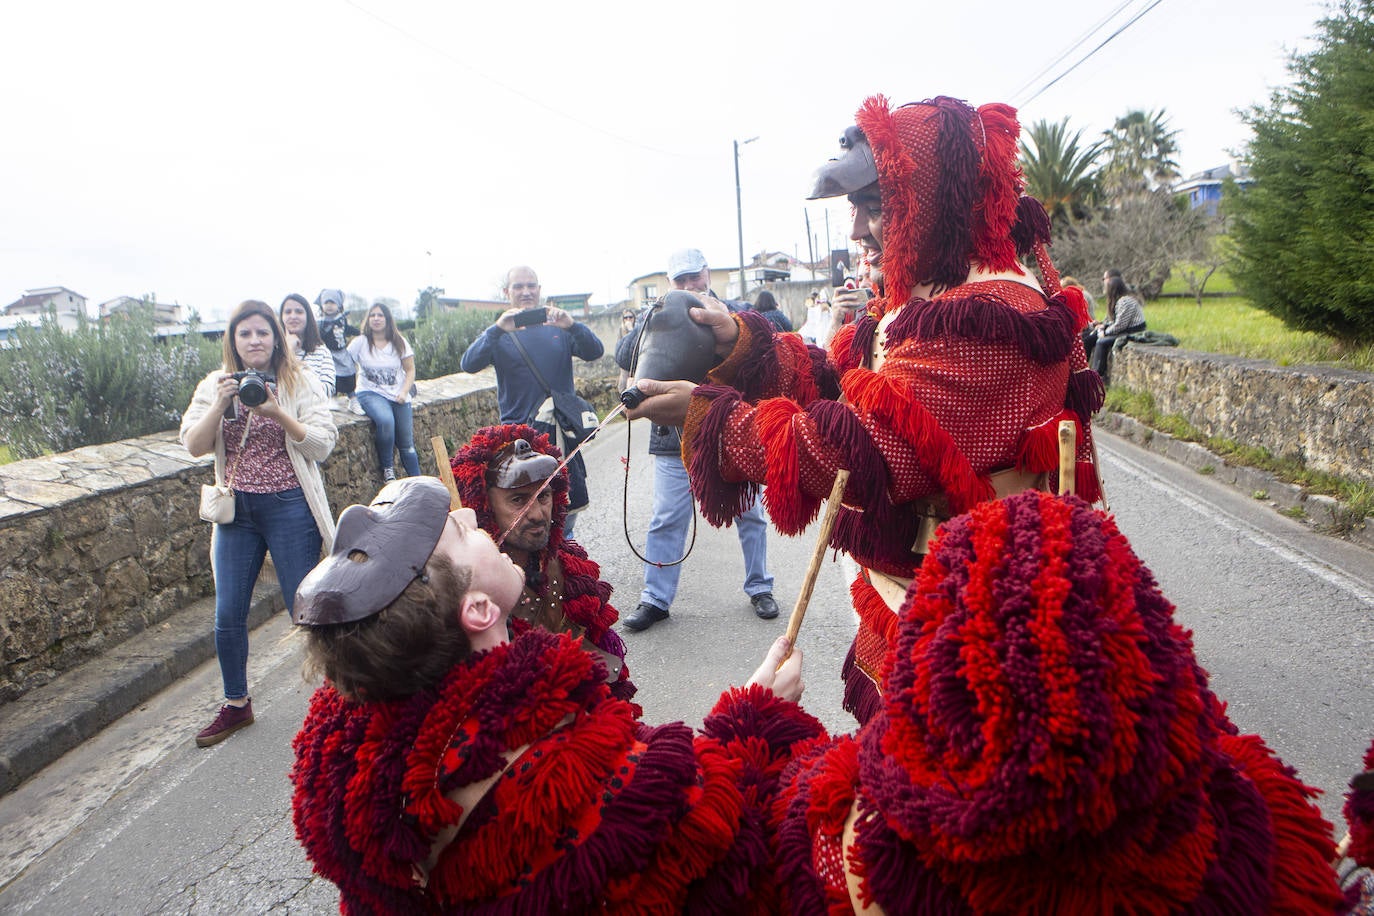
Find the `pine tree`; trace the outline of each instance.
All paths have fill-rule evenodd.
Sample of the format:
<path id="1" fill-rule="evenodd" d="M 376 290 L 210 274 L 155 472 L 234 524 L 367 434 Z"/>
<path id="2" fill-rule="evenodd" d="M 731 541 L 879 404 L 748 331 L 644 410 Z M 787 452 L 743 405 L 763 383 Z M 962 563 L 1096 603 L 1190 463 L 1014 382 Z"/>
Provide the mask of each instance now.
<path id="1" fill-rule="evenodd" d="M 1318 24 L 1317 47 L 1309 53 L 1293 55 L 1288 66 L 1294 84 L 1274 92 L 1268 106 L 1254 106 L 1245 118 L 1255 133 L 1247 148 L 1254 185 L 1231 200 L 1237 256 L 1231 274 L 1252 302 L 1296 329 L 1323 332 L 1358 344 L 1374 340 L 1374 0 L 1345 0 Z"/>

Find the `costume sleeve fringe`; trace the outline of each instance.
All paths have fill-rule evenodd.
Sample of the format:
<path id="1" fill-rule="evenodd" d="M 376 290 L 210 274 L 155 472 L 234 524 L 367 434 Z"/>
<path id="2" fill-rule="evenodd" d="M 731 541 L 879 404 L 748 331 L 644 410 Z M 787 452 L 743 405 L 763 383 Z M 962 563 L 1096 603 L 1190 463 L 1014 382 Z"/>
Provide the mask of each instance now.
<path id="1" fill-rule="evenodd" d="M 1105 400 L 1105 387 L 1099 374 L 1091 369 L 1084 368 L 1070 373 L 1065 401 L 1065 406 L 1077 414 L 1080 423 L 1086 424 L 1101 408 Z"/>
<path id="2" fill-rule="evenodd" d="M 733 483 L 724 480 L 720 463 L 720 448 L 731 413 L 742 403 L 739 391 L 719 385 L 702 385 L 695 389 L 693 400 L 709 400 L 709 404 L 691 436 L 690 460 L 684 445 L 684 461 L 687 465 L 692 490 L 697 499 L 704 518 L 715 527 L 726 526 L 753 504 L 758 492 L 758 485 L 748 481 Z M 684 429 L 684 444 L 688 437 Z"/>
<path id="3" fill-rule="evenodd" d="M 740 391 L 744 399 L 751 403 L 763 398 L 780 394 L 776 389 L 781 371 L 782 353 L 775 339 L 776 333 L 772 325 L 762 314 L 752 311 L 746 311 L 734 315 L 741 328 L 741 336 L 730 356 L 730 360 L 739 359 L 734 368 L 734 387 Z"/>
<path id="4" fill-rule="evenodd" d="M 785 398 L 772 398 L 759 403 L 755 411 L 754 422 L 760 441 L 768 443 L 766 451 L 766 488 L 763 494 L 764 504 L 772 521 L 781 532 L 788 535 L 799 534 L 816 517 L 821 500 L 802 491 L 799 476 L 800 461 L 793 421 L 804 412 L 796 403 Z"/>

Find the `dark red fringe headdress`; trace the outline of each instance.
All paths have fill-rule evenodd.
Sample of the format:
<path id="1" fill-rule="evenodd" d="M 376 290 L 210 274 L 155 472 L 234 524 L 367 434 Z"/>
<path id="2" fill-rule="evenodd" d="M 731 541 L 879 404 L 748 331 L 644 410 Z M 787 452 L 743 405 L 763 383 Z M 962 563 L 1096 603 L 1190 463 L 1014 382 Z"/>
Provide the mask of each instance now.
<path id="1" fill-rule="evenodd" d="M 476 431 L 467 444 L 458 449 L 450 461 L 463 506 L 474 510 L 479 524 L 495 539 L 501 535 L 487 500 L 485 474 L 489 463 L 503 447 L 518 439 L 526 439 L 536 452 L 562 459 L 562 453 L 544 434 L 525 424 L 507 424 L 481 428 Z M 554 501 L 550 546 L 557 548 L 563 542 L 563 528 L 567 513 L 569 484 L 565 468 L 550 485 Z"/>
<path id="2" fill-rule="evenodd" d="M 1110 518 L 1077 500 L 1033 491 L 983 505 L 945 524 L 908 594 L 884 689 L 884 711 L 859 736 L 860 815 L 857 830 L 865 892 L 894 912 L 1110 912 L 1332 912 L 1341 902 L 1330 867 L 1330 828 L 1310 800 L 1312 794 L 1256 736 L 1238 736 L 1193 656 L 1190 634 L 1173 619 L 1173 609 Z"/>
<path id="3" fill-rule="evenodd" d="M 974 109 L 962 101 L 943 96 L 893 109 L 884 95 L 867 98 L 855 117 L 873 150 L 883 207 L 883 269 L 886 298 L 876 306 L 879 312 L 901 306 L 914 286 L 932 284 L 938 291 L 964 283 L 974 259 L 989 271 L 1020 271 L 1016 250 L 1036 229 L 1026 224 L 1019 206 L 1023 183 L 1017 161 L 1019 126 L 1014 108 L 997 102 Z"/>
<path id="4" fill-rule="evenodd" d="M 626 647 L 612 627 L 618 619 L 618 611 L 610 604 L 611 586 L 599 577 L 600 569 L 580 544 L 565 539 L 563 532 L 567 513 L 569 482 L 565 468 L 554 479 L 549 488 L 553 495 L 552 526 L 548 546 L 538 559 L 539 569 L 530 586 L 541 595 L 546 594 L 549 586 L 546 570 L 550 557 L 560 556 L 564 579 L 562 605 L 568 619 L 586 628 L 587 636 L 599 647 L 624 659 Z M 528 440 L 535 451 L 561 459 L 562 453 L 546 435 L 523 423 L 480 428 L 450 460 L 462 504 L 474 510 L 479 524 L 496 540 L 501 536 L 487 498 L 485 474 L 490 462 L 504 446 L 518 439 Z M 633 695 L 634 686 L 624 678 L 618 688 L 626 699 Z"/>

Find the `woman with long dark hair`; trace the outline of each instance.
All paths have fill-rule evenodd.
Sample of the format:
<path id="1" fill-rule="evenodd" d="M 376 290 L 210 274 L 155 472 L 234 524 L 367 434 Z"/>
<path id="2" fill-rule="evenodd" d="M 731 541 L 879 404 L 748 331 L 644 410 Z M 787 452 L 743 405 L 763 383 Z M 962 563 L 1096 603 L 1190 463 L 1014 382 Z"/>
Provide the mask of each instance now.
<path id="1" fill-rule="evenodd" d="M 1129 288 L 1118 271 L 1109 271 L 1103 277 L 1104 291 L 1107 301 L 1106 320 L 1090 326 L 1084 333 L 1084 344 L 1089 357 L 1090 365 L 1103 379 L 1104 384 L 1109 382 L 1111 352 L 1118 338 L 1145 330 L 1146 324 L 1142 305 L 1139 300 L 1128 292 Z"/>
<path id="2" fill-rule="evenodd" d="M 286 342 L 285 332 L 267 303 L 251 299 L 240 304 L 231 318 L 223 341 L 223 367 L 209 374 L 198 386 L 181 422 L 180 439 L 190 454 L 197 457 L 214 451 L 217 479 L 225 481 L 234 491 L 235 514 L 231 522 L 214 525 L 210 547 L 216 595 L 215 634 L 225 699 L 214 721 L 196 736 L 198 746 L 211 746 L 254 721 L 247 684 L 248 618 L 253 586 L 269 551 L 288 612 L 292 609 L 297 585 L 333 543 L 334 525 L 319 466 L 332 450 L 337 434 L 321 391 L 304 372 Z"/>
<path id="3" fill-rule="evenodd" d="M 794 331 L 790 320 L 786 314 L 780 310 L 779 305 L 773 293 L 767 290 L 763 290 L 758 293 L 755 301 L 752 306 L 753 310 L 763 315 L 779 331 L 784 333 Z"/>
<path id="4" fill-rule="evenodd" d="M 336 379 L 333 359 L 322 338 L 314 315 L 306 299 L 299 294 L 291 293 L 284 298 L 279 308 L 279 316 L 294 355 L 319 380 L 327 399 L 335 394 Z"/>
<path id="5" fill-rule="evenodd" d="M 361 334 L 348 345 L 348 352 L 358 366 L 357 399 L 364 412 L 373 421 L 375 443 L 384 482 L 395 479 L 394 452 L 398 449 L 407 476 L 418 476 L 420 472 L 413 436 L 413 413 L 410 401 L 415 375 L 414 355 L 409 344 L 396 328 L 392 314 L 385 304 L 377 301 L 368 311 Z"/>

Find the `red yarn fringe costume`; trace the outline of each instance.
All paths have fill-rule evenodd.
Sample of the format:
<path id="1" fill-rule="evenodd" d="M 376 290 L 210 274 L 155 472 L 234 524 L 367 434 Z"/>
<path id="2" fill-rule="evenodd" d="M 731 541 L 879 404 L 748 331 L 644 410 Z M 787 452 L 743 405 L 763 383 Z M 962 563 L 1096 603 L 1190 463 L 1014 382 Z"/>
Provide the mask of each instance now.
<path id="1" fill-rule="evenodd" d="M 550 484 L 553 506 L 549 544 L 536 558 L 538 569 L 526 571 L 529 589 L 542 598 L 549 598 L 551 565 L 557 560 L 561 589 L 560 601 L 565 619 L 554 627 L 562 632 L 576 626 L 593 646 L 621 660 L 619 675 L 613 678 L 613 692 L 622 699 L 631 700 L 636 690 L 624 661 L 626 647 L 612 627 L 619 615 L 609 600 L 613 590 L 609 583 L 599 578 L 600 567 L 577 542 L 566 540 L 563 533 L 567 513 L 569 485 L 565 469 Z M 503 447 L 518 439 L 526 439 L 536 452 L 562 459 L 561 451 L 542 433 L 525 424 L 509 424 L 478 429 L 466 445 L 457 451 L 450 461 L 462 504 L 476 513 L 478 524 L 496 540 L 502 536 L 488 502 L 485 476 L 488 465 Z M 512 618 L 512 630 L 523 630 L 523 622 Z"/>
<path id="2" fill-rule="evenodd" d="M 1176 913 L 1333 914 L 1343 905 L 1332 868 L 1331 828 L 1310 800 L 1315 794 L 1256 735 L 1238 735 L 1193 656 L 1191 638 L 1112 520 L 1075 499 L 1031 492 L 985 504 L 946 524 L 907 596 L 887 676 L 881 712 L 854 736 L 799 751 L 771 812 L 780 872 L 790 913 L 852 913 L 845 868 L 860 879 L 859 898 L 892 914 L 1172 914 Z M 844 827 L 854 811 L 854 842 L 844 848 Z"/>
<path id="3" fill-rule="evenodd" d="M 460 662 L 434 689 L 390 703 L 351 703 L 327 685 L 316 692 L 295 747 L 293 814 L 298 836 L 317 873 L 339 886 L 343 914 L 616 912 L 623 913 L 783 913 L 765 832 L 766 810 L 794 745 L 824 738 L 822 726 L 796 706 L 757 686 L 723 693 L 698 736 L 681 723 L 651 728 L 637 721 L 632 705 L 611 695 L 601 663 L 564 636 L 533 629 L 513 642 Z M 442 852 L 423 887 L 415 877 L 441 830 L 457 823 L 463 811 L 448 793 L 502 772 Z M 528 745 L 508 766 L 501 754 Z"/>
<path id="4" fill-rule="evenodd" d="M 946 98 L 893 110 L 875 96 L 857 114 L 877 163 L 883 210 L 883 271 L 886 294 L 872 300 L 868 314 L 836 335 L 827 355 L 747 312 L 735 317 L 741 332 L 733 352 L 696 391 L 684 428 L 683 456 L 705 518 L 725 525 L 765 483 L 764 504 L 778 530 L 796 535 L 814 519 L 841 466 L 851 473 L 831 542 L 867 569 L 906 579 L 914 575 L 925 549 L 918 540 L 924 517 L 947 518 L 995 496 L 991 474 L 1008 469 L 1057 480 L 1059 420 L 1073 419 L 1078 427 L 1076 490 L 1089 503 L 1099 498 L 1089 420 L 1103 402 L 1102 380 L 1088 368 L 1078 334 L 1089 318 L 1080 292 L 1060 287 L 1044 247 L 1049 240 L 1049 221 L 1039 203 L 1023 196 L 1015 159 L 1018 128 L 1013 109 L 995 104 L 976 110 Z M 878 709 L 882 662 L 895 634 L 895 614 L 873 587 L 866 570 L 851 587 L 860 630 L 845 666 L 846 707 L 864 722 Z M 966 283 L 971 267 L 1023 277 L 1019 259 L 1034 253 L 1049 294 L 1011 278 Z M 907 298 L 908 290 L 927 285 L 941 291 L 929 299 Z"/>

